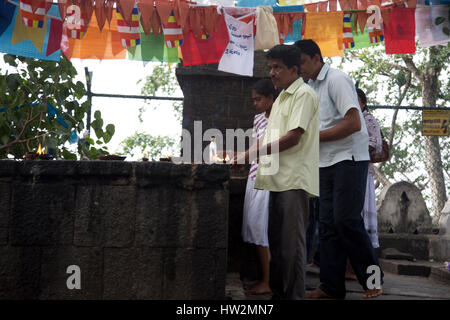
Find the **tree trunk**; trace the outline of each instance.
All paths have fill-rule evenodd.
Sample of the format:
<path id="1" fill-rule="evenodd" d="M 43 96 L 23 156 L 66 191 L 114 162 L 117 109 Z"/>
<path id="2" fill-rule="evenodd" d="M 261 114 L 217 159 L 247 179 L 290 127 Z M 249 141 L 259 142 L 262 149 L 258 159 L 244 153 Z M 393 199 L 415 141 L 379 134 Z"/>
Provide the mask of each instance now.
<path id="1" fill-rule="evenodd" d="M 432 194 L 432 207 L 435 221 L 438 221 L 439 217 L 447 199 L 447 197 L 443 167 L 442 163 L 439 139 L 437 136 L 425 136 L 424 139 L 425 143 L 426 161 L 426 166 L 430 181 L 430 186 Z M 422 91 L 422 102 L 424 106 L 436 106 L 438 88 L 438 77 L 440 72 L 439 68 L 432 67 L 436 54 L 435 50 L 430 50 L 430 60 L 427 67 L 423 72 Z"/>
<path id="2" fill-rule="evenodd" d="M 424 136 L 425 142 L 426 162 L 426 166 L 429 177 L 431 191 L 432 193 L 432 208 L 434 213 L 434 217 L 435 221 L 438 221 L 442 209 L 443 209 L 447 199 L 446 193 L 446 189 L 440 150 L 439 139 L 437 136 Z"/>

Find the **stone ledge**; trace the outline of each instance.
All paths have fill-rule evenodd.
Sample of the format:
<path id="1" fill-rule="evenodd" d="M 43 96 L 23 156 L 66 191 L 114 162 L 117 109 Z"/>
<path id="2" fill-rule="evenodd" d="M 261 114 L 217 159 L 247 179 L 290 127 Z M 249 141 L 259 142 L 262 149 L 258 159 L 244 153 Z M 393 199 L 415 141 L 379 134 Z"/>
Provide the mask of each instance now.
<path id="1" fill-rule="evenodd" d="M 445 269 L 443 262 L 425 261 L 421 261 L 421 260 L 413 262 L 405 260 L 395 260 L 379 259 L 383 271 L 400 275 L 413 276 L 427 277 L 450 285 L 450 271 L 446 270 Z"/>

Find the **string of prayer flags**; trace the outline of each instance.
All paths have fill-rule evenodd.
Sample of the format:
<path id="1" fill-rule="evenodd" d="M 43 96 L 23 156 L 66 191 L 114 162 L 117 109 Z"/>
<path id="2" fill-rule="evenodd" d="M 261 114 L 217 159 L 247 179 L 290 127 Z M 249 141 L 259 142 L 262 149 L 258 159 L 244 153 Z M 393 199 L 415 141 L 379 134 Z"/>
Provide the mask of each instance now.
<path id="1" fill-rule="evenodd" d="M 305 29 L 303 39 L 312 39 L 317 43 L 321 50 L 322 55 L 328 57 L 339 56 L 343 56 L 343 11 L 339 12 L 326 12 L 308 13 L 306 18 Z"/>
<path id="2" fill-rule="evenodd" d="M 120 36 L 121 42 L 123 47 L 133 47 L 140 44 L 140 36 L 141 36 L 139 24 L 139 13 L 137 5 L 135 4 L 132 10 L 130 25 L 125 21 L 119 8 L 119 6 L 116 7 L 117 14 L 117 18 L 118 30 Z"/>
<path id="3" fill-rule="evenodd" d="M 60 52 L 59 48 L 60 36 L 58 41 L 58 31 L 61 35 L 61 25 L 57 19 L 45 17 L 46 21 L 43 28 L 30 28 L 23 25 L 20 15 L 20 9 L 13 4 L 0 1 L 0 18 L 2 29 L 0 32 L 0 52 L 5 52 L 14 55 L 43 60 L 60 61 Z M 50 12 L 59 16 L 57 6 L 53 6 Z"/>
<path id="4" fill-rule="evenodd" d="M 95 15 L 93 15 L 89 26 L 83 39 L 79 40 L 67 38 L 68 37 L 63 35 L 61 47 L 64 53 L 68 59 L 74 58 L 85 59 L 126 59 L 126 49 L 122 46 L 119 33 L 118 32 L 118 24 L 115 12 L 113 14 L 109 28 L 104 28 L 102 32 L 100 32 Z"/>
<path id="5" fill-rule="evenodd" d="M 239 7 L 249 7 L 254 8 L 260 6 L 274 6 L 278 3 L 277 2 L 276 0 L 237 0 L 237 2 L 236 6 Z"/>
<path id="6" fill-rule="evenodd" d="M 402 54 L 415 53 L 416 49 L 415 44 L 415 8 L 389 8 L 382 11 L 385 41 L 385 50 L 386 54 Z"/>

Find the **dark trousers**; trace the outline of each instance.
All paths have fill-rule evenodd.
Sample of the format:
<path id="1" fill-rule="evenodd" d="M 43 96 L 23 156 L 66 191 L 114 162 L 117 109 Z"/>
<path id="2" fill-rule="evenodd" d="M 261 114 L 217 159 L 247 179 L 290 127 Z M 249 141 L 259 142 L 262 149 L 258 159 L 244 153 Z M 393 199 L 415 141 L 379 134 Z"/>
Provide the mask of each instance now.
<path id="1" fill-rule="evenodd" d="M 306 239 L 305 235 L 308 217 L 308 194 L 303 190 L 289 190 L 281 192 L 271 192 L 270 197 L 271 205 L 269 215 L 269 224 L 268 229 L 269 245 L 271 257 L 270 266 L 270 286 L 274 295 L 274 299 L 289 299 L 296 300 L 305 298 L 305 277 L 306 255 Z"/>
<path id="2" fill-rule="evenodd" d="M 367 233 L 361 213 L 364 205 L 368 165 L 368 161 L 342 161 L 332 166 L 320 169 L 320 260 L 320 277 L 321 283 L 320 287 L 324 292 L 337 298 L 344 298 L 346 293 L 345 280 L 346 263 L 348 257 L 360 284 L 367 290 L 366 282 L 372 273 L 367 273 L 367 268 L 372 265 L 380 265 Z M 384 275 L 381 271 L 381 284 Z"/>
<path id="3" fill-rule="evenodd" d="M 309 218 L 308 227 L 306 233 L 307 255 L 307 264 L 311 261 L 318 266 L 320 266 L 320 248 L 319 235 L 316 235 L 316 230 L 320 229 L 319 222 L 319 198 L 315 198 L 311 197 L 309 201 Z"/>

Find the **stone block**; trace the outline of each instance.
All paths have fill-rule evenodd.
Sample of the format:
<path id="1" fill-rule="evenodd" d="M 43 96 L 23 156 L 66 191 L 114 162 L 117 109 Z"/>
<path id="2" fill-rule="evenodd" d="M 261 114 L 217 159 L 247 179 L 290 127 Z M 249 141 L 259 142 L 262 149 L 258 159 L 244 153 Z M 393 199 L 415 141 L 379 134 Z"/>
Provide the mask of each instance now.
<path id="1" fill-rule="evenodd" d="M 4 160 L 0 161 L 0 177 L 3 178 L 7 177 L 11 177 L 15 176 L 17 172 L 17 168 L 19 164 L 19 162 L 11 160 Z"/>
<path id="2" fill-rule="evenodd" d="M 398 234 L 379 233 L 379 240 L 381 249 L 390 248 L 394 248 L 402 252 L 408 253 L 414 256 L 415 259 L 424 260 L 429 260 L 430 255 L 429 244 L 429 240 L 428 236 L 424 235 Z"/>
<path id="3" fill-rule="evenodd" d="M 43 179 L 51 179 L 56 176 L 75 176 L 79 162 L 79 161 L 58 160 L 46 161 L 43 160 L 39 161 L 24 161 L 18 166 L 20 175 L 25 176 L 32 176 L 33 181 L 37 182 Z"/>
<path id="4" fill-rule="evenodd" d="M 196 231 L 193 235 L 193 245 L 197 248 L 226 248 L 228 241 L 228 200 L 229 192 L 222 190 L 216 190 L 206 189 L 204 190 L 198 190 L 194 193 L 193 204 L 190 209 L 190 215 L 195 218 Z"/>
<path id="5" fill-rule="evenodd" d="M 41 292 L 38 298 L 43 300 L 54 299 L 102 299 L 103 255 L 102 248 L 84 248 L 70 246 L 72 247 L 59 247 L 43 248 L 40 284 Z M 67 273 L 67 267 L 74 265 L 80 267 L 80 279 L 81 289 L 69 289 L 67 285 L 67 280 L 75 273 L 71 272 Z"/>
<path id="6" fill-rule="evenodd" d="M 136 191 L 135 187 L 123 186 L 92 185 L 90 186 L 81 186 L 77 188 L 75 219 L 74 244 L 82 246 L 128 247 L 132 245 L 134 238 L 134 228 L 136 213 Z"/>
<path id="7" fill-rule="evenodd" d="M 192 200 L 192 192 L 180 189 L 176 189 L 167 187 L 161 187 L 142 190 L 138 194 L 136 210 L 136 237 L 135 246 L 158 247 L 192 246 L 193 241 L 191 237 L 191 233 L 195 232 L 196 222 L 196 218 L 190 215 L 190 207 L 195 205 Z"/>
<path id="8" fill-rule="evenodd" d="M 413 234 L 417 233 L 424 234 L 430 234 L 432 229 L 432 223 L 431 218 L 420 190 L 412 184 L 407 182 L 398 182 L 383 190 L 381 196 L 381 204 L 378 210 L 378 228 L 379 232 L 389 232 L 390 229 L 395 233 L 408 233 Z"/>
<path id="9" fill-rule="evenodd" d="M 436 261 L 446 261 L 450 260 L 450 235 L 444 236 L 438 235 L 440 236 L 430 236 L 430 259 L 432 259 Z"/>
<path id="10" fill-rule="evenodd" d="M 230 169 L 229 171 L 230 166 L 226 164 L 214 164 L 210 165 L 198 165 L 193 168 L 194 176 L 195 180 L 201 180 L 209 182 L 212 182 L 218 186 L 221 186 L 221 182 L 222 183 L 229 180 L 230 174 Z"/>
<path id="11" fill-rule="evenodd" d="M 0 246 L 0 299 L 37 299 L 40 291 L 39 283 L 41 268 L 41 249 L 38 247 L 20 247 Z"/>
<path id="12" fill-rule="evenodd" d="M 13 245 L 52 245 L 71 244 L 73 239 L 74 209 L 75 187 L 65 184 L 16 184 L 12 190 L 11 207 L 11 212 L 9 224 L 10 232 L 10 240 Z"/>
<path id="13" fill-rule="evenodd" d="M 10 210 L 11 206 L 10 205 L 11 191 L 10 184 L 2 183 L 0 183 L 0 227 L 7 227 L 8 225 Z"/>
<path id="14" fill-rule="evenodd" d="M 8 243 L 8 228 L 4 227 L 0 227 L 0 246 L 5 245 Z"/>
<path id="15" fill-rule="evenodd" d="M 216 299 L 224 299 L 225 295 L 226 273 L 226 249 L 178 249 L 168 248 L 163 250 L 164 270 L 164 274 L 163 299 L 190 299 L 194 300 L 205 299 L 211 300 Z"/>
<path id="16" fill-rule="evenodd" d="M 403 260 L 413 261 L 414 259 L 413 255 L 410 255 L 412 254 L 402 252 L 394 248 L 387 248 L 383 250 L 382 251 L 382 256 L 384 259 Z"/>
<path id="17" fill-rule="evenodd" d="M 153 248 L 133 248 L 129 249 L 107 248 L 104 252 L 104 269 L 103 286 L 104 290 L 103 295 L 103 299 L 162 299 L 163 263 L 161 249 Z"/>
<path id="18" fill-rule="evenodd" d="M 132 170 L 132 162 L 124 161 L 110 161 L 94 160 L 89 161 L 81 161 L 78 166 L 77 173 L 80 177 L 87 176 L 101 176 L 102 178 L 106 178 L 109 176 L 113 178 L 120 177 L 130 177 Z"/>

